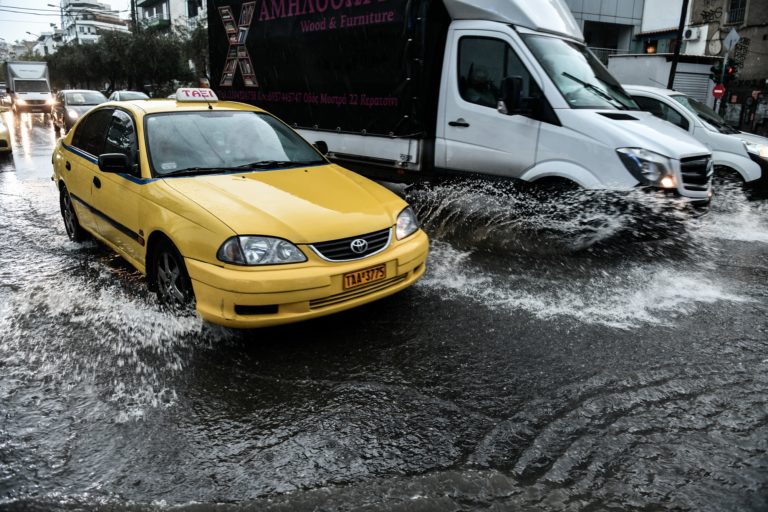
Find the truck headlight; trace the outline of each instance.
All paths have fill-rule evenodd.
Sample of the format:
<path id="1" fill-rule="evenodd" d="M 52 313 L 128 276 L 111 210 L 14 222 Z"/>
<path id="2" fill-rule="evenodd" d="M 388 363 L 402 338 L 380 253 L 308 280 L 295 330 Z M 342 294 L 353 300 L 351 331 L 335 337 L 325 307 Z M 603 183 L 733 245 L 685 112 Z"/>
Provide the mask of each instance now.
<path id="1" fill-rule="evenodd" d="M 260 236 L 240 236 L 230 238 L 223 243 L 217 254 L 218 259 L 224 262 L 239 265 L 270 265 L 305 262 L 307 259 L 300 249 L 293 244 L 283 239 Z"/>
<path id="2" fill-rule="evenodd" d="M 67 112 L 68 117 L 73 120 L 76 120 L 79 116 L 78 112 L 72 109 L 68 109 Z"/>
<path id="3" fill-rule="evenodd" d="M 17 105 L 18 105 L 22 106 L 27 105 L 27 101 L 25 99 L 19 98 L 16 101 Z"/>
<path id="4" fill-rule="evenodd" d="M 741 142 L 743 142 L 748 152 L 756 155 L 764 159 L 768 160 L 768 145 L 766 144 L 750 142 L 745 140 Z"/>
<path id="5" fill-rule="evenodd" d="M 666 188 L 670 188 L 674 187 L 674 179 L 668 180 L 664 180 L 665 176 L 673 178 L 673 169 L 671 160 L 663 155 L 640 148 L 620 148 L 617 151 L 621 160 L 629 171 L 641 184 L 648 185 L 662 185 Z"/>
<path id="6" fill-rule="evenodd" d="M 49 96 L 46 100 L 46 104 L 48 105 L 52 105 L 54 104 L 54 100 L 53 97 Z"/>
<path id="7" fill-rule="evenodd" d="M 406 207 L 398 216 L 396 226 L 396 234 L 398 241 L 406 238 L 416 232 L 419 228 L 419 223 L 417 218 L 411 207 Z"/>

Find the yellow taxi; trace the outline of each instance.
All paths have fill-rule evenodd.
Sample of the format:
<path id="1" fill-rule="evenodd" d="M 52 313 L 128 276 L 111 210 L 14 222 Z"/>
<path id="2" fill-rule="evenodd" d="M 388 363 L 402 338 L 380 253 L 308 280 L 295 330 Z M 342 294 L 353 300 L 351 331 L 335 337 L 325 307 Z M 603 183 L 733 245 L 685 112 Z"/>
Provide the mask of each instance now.
<path id="1" fill-rule="evenodd" d="M 2 117 L 0 117 L 0 154 L 6 155 L 12 153 L 12 148 L 10 132 L 8 128 L 4 123 Z"/>
<path id="2" fill-rule="evenodd" d="M 53 153 L 54 179 L 60 193 L 60 207 L 68 237 L 79 242 L 88 233 L 112 248 L 147 277 L 148 286 L 156 292 L 161 302 L 176 306 L 194 304 L 202 319 L 229 327 L 260 327 L 304 320 L 355 307 L 403 290 L 424 274 L 429 242 L 412 209 L 397 195 L 370 180 L 327 161 L 321 153 L 281 121 L 259 108 L 232 102 L 219 102 L 211 89 L 179 89 L 174 99 L 107 102 L 86 113 L 57 145 Z"/>

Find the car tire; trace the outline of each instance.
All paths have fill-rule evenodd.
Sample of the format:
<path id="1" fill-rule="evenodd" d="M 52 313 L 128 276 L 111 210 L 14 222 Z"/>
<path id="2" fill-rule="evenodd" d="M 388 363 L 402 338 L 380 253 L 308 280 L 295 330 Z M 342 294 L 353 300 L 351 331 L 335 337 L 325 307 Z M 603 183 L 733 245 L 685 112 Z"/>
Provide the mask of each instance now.
<path id="1" fill-rule="evenodd" d="M 66 231 L 69 238 L 74 242 L 82 242 L 87 237 L 86 233 L 80 225 L 69 193 L 66 186 L 62 185 L 60 192 L 60 208 Z"/>
<path id="2" fill-rule="evenodd" d="M 167 238 L 158 242 L 154 249 L 152 261 L 152 280 L 158 300 L 161 304 L 178 309 L 189 309 L 194 303 L 194 293 L 191 282 L 184 263 L 184 259 L 174 245 Z"/>

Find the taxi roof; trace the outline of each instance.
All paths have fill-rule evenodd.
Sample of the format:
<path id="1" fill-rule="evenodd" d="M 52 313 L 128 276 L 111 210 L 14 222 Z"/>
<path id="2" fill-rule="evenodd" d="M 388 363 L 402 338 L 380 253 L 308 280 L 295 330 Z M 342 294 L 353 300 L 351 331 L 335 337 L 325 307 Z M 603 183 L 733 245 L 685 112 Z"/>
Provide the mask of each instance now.
<path id="1" fill-rule="evenodd" d="M 241 111 L 264 112 L 264 110 L 248 104 L 237 102 L 223 101 L 207 102 L 203 101 L 197 102 L 178 102 L 174 99 L 159 98 L 161 99 L 114 101 L 101 104 L 100 107 L 109 105 L 122 107 L 141 115 L 172 112 L 187 112 L 204 110 L 221 111 Z"/>

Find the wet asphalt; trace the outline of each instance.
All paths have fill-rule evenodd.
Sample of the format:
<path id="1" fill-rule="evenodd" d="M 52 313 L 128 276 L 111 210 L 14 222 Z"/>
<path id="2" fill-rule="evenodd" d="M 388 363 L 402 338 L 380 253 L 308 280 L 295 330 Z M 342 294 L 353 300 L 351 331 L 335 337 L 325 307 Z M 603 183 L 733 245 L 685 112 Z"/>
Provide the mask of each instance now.
<path id="1" fill-rule="evenodd" d="M 411 289 L 373 304 L 318 320 L 271 330 L 230 331 L 163 310 L 147 291 L 143 278 L 116 255 L 96 243 L 74 244 L 66 237 L 51 176 L 50 155 L 57 136 L 43 116 L 3 116 L 13 130 L 14 156 L 0 161 L 0 393 L 0 510 L 62 511 L 249 510 L 282 511 L 627 510 L 764 511 L 768 505 L 768 202 L 748 199 L 735 187 L 720 188 L 709 211 L 693 213 L 644 196 L 613 203 L 589 193 L 563 199 L 555 206 L 530 196 L 480 183 L 451 183 L 411 189 L 408 194 L 433 240 L 427 275 Z"/>

